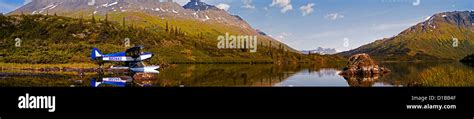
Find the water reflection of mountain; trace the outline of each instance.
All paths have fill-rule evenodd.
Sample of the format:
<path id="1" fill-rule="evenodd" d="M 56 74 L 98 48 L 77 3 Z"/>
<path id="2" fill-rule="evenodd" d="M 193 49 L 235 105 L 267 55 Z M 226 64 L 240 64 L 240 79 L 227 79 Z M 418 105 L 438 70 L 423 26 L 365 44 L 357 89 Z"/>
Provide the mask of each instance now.
<path id="1" fill-rule="evenodd" d="M 390 63 L 384 64 L 393 71 L 389 76 L 383 77 L 378 81 L 388 83 L 392 85 L 398 85 L 411 87 L 415 86 L 432 87 L 446 86 L 450 87 L 455 86 L 455 87 L 464 86 L 474 86 L 474 69 L 460 63 L 454 62 L 443 62 L 445 63 L 437 62 L 425 62 L 421 63 L 409 62 L 403 63 Z"/>
<path id="2" fill-rule="evenodd" d="M 376 86 L 377 83 L 384 85 L 400 86 L 407 87 L 459 87 L 474 86 L 474 68 L 469 67 L 460 63 L 454 62 L 393 62 L 389 63 L 382 63 L 382 65 L 392 70 L 392 73 L 382 76 L 377 75 L 375 76 L 360 76 L 344 77 L 348 83 L 352 87 L 369 87 Z"/>
<path id="3" fill-rule="evenodd" d="M 315 73 L 321 76 L 326 75 L 335 75 L 334 71 L 330 70 L 324 70 L 320 72 L 322 68 L 308 65 L 262 65 L 252 65 L 248 64 L 236 65 L 219 65 L 208 64 L 204 65 L 174 65 L 161 71 L 161 73 L 151 78 L 151 80 L 142 80 L 131 77 L 134 79 L 132 84 L 142 84 L 147 86 L 164 87 L 176 87 L 180 86 L 195 87 L 236 87 L 259 86 L 272 86 L 287 79 L 297 73 L 307 69 L 309 73 Z M 79 76 L 75 73 L 55 72 L 28 72 L 21 76 L 19 73 L 11 73 L 16 75 L 0 75 L 0 86 L 9 87 L 91 87 L 92 84 L 105 84 L 99 86 L 111 87 L 115 87 L 111 81 L 123 82 L 119 80 L 115 80 L 129 75 L 126 74 L 110 72 L 104 75 L 100 75 L 96 74 L 92 75 Z M 117 85 L 120 86 L 127 86 L 125 85 Z"/>
<path id="4" fill-rule="evenodd" d="M 338 71 L 335 69 L 322 69 L 316 70 L 312 69 L 314 70 L 308 70 L 308 73 L 313 74 L 313 73 L 317 75 L 318 77 L 329 76 L 334 76 L 338 74 Z"/>
<path id="5" fill-rule="evenodd" d="M 308 73 L 315 73 L 320 76 L 329 75 L 335 75 L 336 70 L 327 70 L 319 71 L 326 68 L 320 65 L 276 65 L 254 64 L 228 65 L 208 64 L 206 65 L 179 65 L 163 70 L 154 84 L 156 86 L 188 86 L 199 87 L 203 86 L 220 87 L 230 87 L 253 86 L 273 86 L 295 75 L 300 72 L 307 70 Z"/>
<path id="6" fill-rule="evenodd" d="M 162 71 L 162 73 L 158 76 L 158 80 L 153 84 L 156 86 L 186 86 L 199 87 L 204 86 L 219 87 L 223 86 L 227 87 L 242 86 L 271 86 L 286 79 L 287 78 L 300 70 L 299 66 L 294 66 L 258 65 L 243 64 L 241 65 L 179 65 Z"/>
<path id="7" fill-rule="evenodd" d="M 281 82 L 274 86 L 281 86 L 288 87 L 286 86 L 293 87 L 347 87 L 348 85 L 347 83 L 342 76 L 337 75 L 341 71 L 334 68 L 308 67 L 302 67 L 302 70 L 294 75 L 288 78 L 288 79 Z"/>
<path id="8" fill-rule="evenodd" d="M 150 77 L 146 80 L 134 80 L 136 86 L 171 87 L 178 87 L 182 86 L 189 87 L 226 87 L 271 86 L 309 86 L 313 87 L 318 86 L 329 87 L 333 86 L 342 87 L 350 86 L 357 87 L 367 87 L 385 85 L 402 86 L 406 86 L 410 87 L 414 86 L 433 87 L 444 86 L 467 87 L 474 86 L 474 67 L 470 67 L 459 63 L 422 62 L 418 63 L 412 62 L 399 62 L 395 63 L 382 63 L 381 65 L 393 70 L 390 74 L 384 76 L 374 77 L 343 77 L 338 75 L 340 66 L 333 66 L 323 67 L 319 65 L 266 65 L 262 64 L 256 65 L 247 64 L 233 65 L 201 64 L 203 65 L 173 65 L 168 68 L 164 69 L 154 77 Z M 91 74 L 80 76 L 73 72 L 32 72 L 2 71 L 0 74 L 0 87 L 91 87 L 91 79 L 100 77 L 97 75 Z M 128 74 L 114 73 L 108 73 L 101 77 L 120 77 Z"/>

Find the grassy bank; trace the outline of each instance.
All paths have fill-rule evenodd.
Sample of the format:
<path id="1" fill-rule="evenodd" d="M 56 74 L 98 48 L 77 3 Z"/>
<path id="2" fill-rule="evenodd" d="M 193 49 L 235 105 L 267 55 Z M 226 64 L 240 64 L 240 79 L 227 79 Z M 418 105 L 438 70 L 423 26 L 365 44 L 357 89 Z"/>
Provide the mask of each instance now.
<path id="1" fill-rule="evenodd" d="M 420 73 L 420 82 L 424 85 L 422 86 L 437 87 L 466 87 L 474 85 L 474 69 L 473 71 L 470 67 L 464 66 L 458 66 L 454 67 L 450 66 L 452 67 L 431 67 L 424 71 Z"/>

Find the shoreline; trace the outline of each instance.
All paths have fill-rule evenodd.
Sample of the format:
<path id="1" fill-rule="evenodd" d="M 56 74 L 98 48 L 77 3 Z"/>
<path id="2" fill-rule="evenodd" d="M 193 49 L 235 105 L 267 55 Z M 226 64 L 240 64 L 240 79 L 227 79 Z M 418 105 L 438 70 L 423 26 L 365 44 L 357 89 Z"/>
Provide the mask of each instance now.
<path id="1" fill-rule="evenodd" d="M 10 71 L 19 72 L 41 72 L 45 73 L 50 72 L 78 73 L 83 73 L 98 72 L 101 70 L 97 64 L 93 63 L 81 63 L 59 64 L 32 64 L 10 63 L 0 63 L 0 72 L 12 72 Z M 325 66 L 341 66 L 347 62 L 335 61 L 333 62 L 324 62 L 320 63 L 316 62 L 284 62 L 280 63 L 270 62 L 173 62 L 169 64 L 160 64 L 160 69 L 165 69 L 169 67 L 173 67 L 173 65 L 207 65 L 239 65 L 243 64 L 250 65 L 277 65 L 281 66 L 288 65 L 302 65 Z M 403 61 L 382 61 L 381 64 L 389 63 L 458 63 L 455 61 L 421 61 L 417 62 Z M 116 73 L 120 73 L 127 72 L 127 70 L 119 69 L 110 69 L 111 64 L 103 65 L 102 71 Z"/>
<path id="2" fill-rule="evenodd" d="M 4 63 L 0 62 L 0 70 L 9 69 L 30 69 L 51 68 L 61 68 L 59 69 L 68 68 L 81 68 L 85 69 L 92 68 L 98 68 L 98 65 L 94 63 L 78 63 L 56 64 L 35 64 L 13 63 Z M 246 62 L 238 61 L 231 61 L 229 62 L 172 62 L 165 64 L 158 64 L 161 66 L 163 65 L 163 67 L 175 64 L 263 64 L 284 65 L 305 64 L 318 64 L 325 65 L 329 64 L 346 63 L 346 61 L 323 62 L 254 62 L 250 62 L 244 61 Z M 457 62 L 459 61 L 451 60 L 444 60 L 442 61 L 380 61 L 380 63 L 452 63 Z M 104 70 L 105 69 L 109 69 L 107 68 L 111 65 L 103 65 Z"/>

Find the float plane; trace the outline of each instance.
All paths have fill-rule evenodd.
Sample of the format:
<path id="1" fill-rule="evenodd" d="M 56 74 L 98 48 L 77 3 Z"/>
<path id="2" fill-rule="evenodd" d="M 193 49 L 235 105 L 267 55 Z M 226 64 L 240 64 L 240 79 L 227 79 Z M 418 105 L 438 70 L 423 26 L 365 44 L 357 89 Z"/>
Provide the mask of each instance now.
<path id="1" fill-rule="evenodd" d="M 148 52 L 140 52 L 143 48 L 143 46 L 136 46 L 126 50 L 125 52 L 120 52 L 109 54 L 102 54 L 97 47 L 92 49 L 91 58 L 94 61 L 98 61 L 100 66 L 102 66 L 102 63 L 107 61 L 114 62 L 125 62 L 125 66 L 116 67 L 112 66 L 109 68 L 114 69 L 127 69 L 134 73 L 138 72 L 151 73 L 158 73 L 160 72 L 156 70 L 160 67 L 158 66 L 145 66 L 143 62 L 145 60 L 149 59 L 154 56 L 152 53 Z"/>

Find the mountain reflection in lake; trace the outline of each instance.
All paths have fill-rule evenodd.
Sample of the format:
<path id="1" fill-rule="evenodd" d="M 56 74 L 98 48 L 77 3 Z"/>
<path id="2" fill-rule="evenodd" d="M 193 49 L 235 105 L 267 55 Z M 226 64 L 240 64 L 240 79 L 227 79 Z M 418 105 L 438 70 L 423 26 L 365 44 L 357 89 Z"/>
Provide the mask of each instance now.
<path id="1" fill-rule="evenodd" d="M 457 87 L 469 87 L 474 86 L 474 68 L 458 63 L 405 63 L 382 63 L 381 65 L 391 69 L 392 73 L 382 76 L 358 77 L 343 77 L 338 74 L 343 66 L 327 66 L 323 67 L 318 65 L 283 65 L 285 66 L 257 64 L 258 65 L 244 64 L 233 65 L 227 64 L 218 65 L 210 64 L 188 65 L 173 65 L 165 69 L 160 69 L 160 74 L 153 74 L 153 78 L 144 80 L 133 78 L 133 83 L 126 83 L 131 86 L 174 87 L 267 87 L 271 86 L 282 87 L 369 87 L 392 86 L 409 86 L 438 87 L 442 86 Z M 99 76 L 94 73 L 83 76 L 79 76 L 72 73 L 59 72 L 53 73 L 6 71 L 0 71 L 0 87 L 93 87 L 91 82 L 104 83 L 98 79 L 104 78 L 123 77 L 128 75 L 122 74 L 113 74 L 109 73 L 103 76 Z"/>

